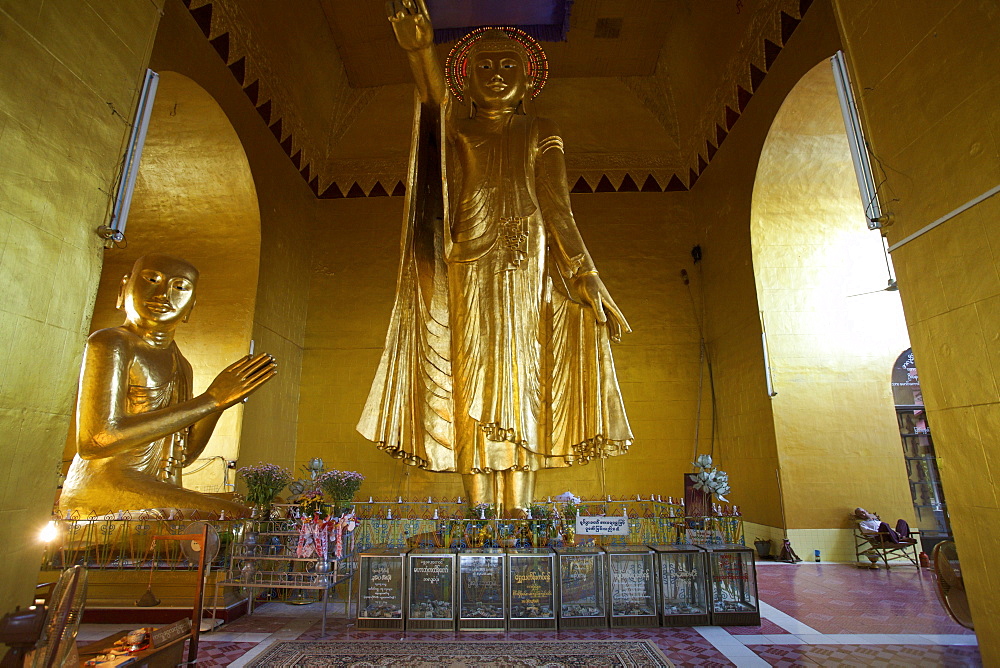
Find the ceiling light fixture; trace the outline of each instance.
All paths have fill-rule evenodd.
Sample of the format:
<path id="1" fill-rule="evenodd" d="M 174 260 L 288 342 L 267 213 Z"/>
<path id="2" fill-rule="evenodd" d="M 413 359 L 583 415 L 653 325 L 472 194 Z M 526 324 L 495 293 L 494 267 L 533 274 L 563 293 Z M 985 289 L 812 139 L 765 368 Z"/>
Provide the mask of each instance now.
<path id="1" fill-rule="evenodd" d="M 125 229 L 138 171 L 139 165 L 158 84 L 159 74 L 147 68 L 128 144 L 124 158 L 113 210 L 109 223 L 98 228 L 98 233 L 105 241 L 105 246 L 109 248 L 125 239 Z"/>
<path id="2" fill-rule="evenodd" d="M 883 216 L 871 167 L 871 162 L 849 76 L 843 51 L 838 50 L 831 59 L 835 84 L 847 134 L 853 163 L 868 227 L 870 230 L 880 229 L 891 224 L 891 218 L 888 214 Z"/>

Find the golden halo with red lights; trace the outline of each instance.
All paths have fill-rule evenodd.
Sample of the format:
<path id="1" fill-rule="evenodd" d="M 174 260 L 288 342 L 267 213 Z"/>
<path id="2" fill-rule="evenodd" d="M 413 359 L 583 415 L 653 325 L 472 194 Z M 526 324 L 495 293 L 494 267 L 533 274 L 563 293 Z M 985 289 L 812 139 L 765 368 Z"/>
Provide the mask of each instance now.
<path id="1" fill-rule="evenodd" d="M 527 76 L 532 83 L 531 98 L 537 97 L 546 82 L 548 75 L 548 62 L 541 45 L 524 31 L 515 27 L 503 26 L 478 27 L 460 39 L 449 52 L 445 62 L 445 75 L 447 84 L 452 94 L 460 101 L 464 101 L 462 90 L 467 71 L 469 54 L 474 45 L 490 31 L 500 31 L 521 45 L 527 57 L 526 70 Z"/>

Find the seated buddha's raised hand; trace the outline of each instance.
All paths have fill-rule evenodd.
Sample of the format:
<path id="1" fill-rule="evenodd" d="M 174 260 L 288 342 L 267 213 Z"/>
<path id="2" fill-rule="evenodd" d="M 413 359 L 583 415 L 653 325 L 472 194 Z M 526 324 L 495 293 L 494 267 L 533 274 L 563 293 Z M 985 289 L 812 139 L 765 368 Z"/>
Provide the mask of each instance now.
<path id="1" fill-rule="evenodd" d="M 241 401 L 273 377 L 277 372 L 277 362 L 272 356 L 264 353 L 253 356 L 247 356 L 230 365 L 219 374 L 205 392 L 219 408 L 226 409 Z"/>
<path id="2" fill-rule="evenodd" d="M 409 51 L 416 51 L 433 46 L 433 29 L 427 8 L 423 0 L 391 0 L 386 3 L 386 9 L 389 20 L 392 24 L 398 42 L 403 49 Z"/>

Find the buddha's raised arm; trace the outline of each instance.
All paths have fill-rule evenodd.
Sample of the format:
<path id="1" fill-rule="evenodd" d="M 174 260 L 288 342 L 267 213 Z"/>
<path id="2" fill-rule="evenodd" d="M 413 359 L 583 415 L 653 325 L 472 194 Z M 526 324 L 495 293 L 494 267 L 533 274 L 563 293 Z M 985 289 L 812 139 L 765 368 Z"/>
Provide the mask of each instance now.
<path id="1" fill-rule="evenodd" d="M 77 446 L 80 457 L 86 460 L 109 457 L 143 447 L 152 442 L 208 419 L 207 430 L 193 429 L 192 436 L 194 441 L 205 441 L 221 412 L 246 397 L 273 376 L 276 370 L 273 358 L 265 354 L 244 358 L 226 368 L 202 395 L 164 408 L 143 413 L 128 413 L 127 408 L 130 368 L 135 358 L 131 335 L 118 327 L 95 332 L 88 341 L 79 388 Z M 181 372 L 190 375 L 190 369 L 186 368 Z"/>
<path id="2" fill-rule="evenodd" d="M 433 28 L 424 0 L 391 0 L 385 3 L 388 18 L 392 25 L 398 42 L 407 54 L 422 104 L 430 106 L 439 106 L 445 99 L 447 91 L 442 66 L 434 49 L 433 36 Z"/>
<path id="3" fill-rule="evenodd" d="M 632 332 L 625 318 L 603 283 L 575 222 L 571 207 L 562 140 L 555 123 L 547 119 L 537 119 L 536 126 L 538 143 L 535 163 L 536 193 L 559 269 L 580 299 L 593 309 L 597 322 L 607 324 L 612 341 L 619 341 L 623 332 Z"/>

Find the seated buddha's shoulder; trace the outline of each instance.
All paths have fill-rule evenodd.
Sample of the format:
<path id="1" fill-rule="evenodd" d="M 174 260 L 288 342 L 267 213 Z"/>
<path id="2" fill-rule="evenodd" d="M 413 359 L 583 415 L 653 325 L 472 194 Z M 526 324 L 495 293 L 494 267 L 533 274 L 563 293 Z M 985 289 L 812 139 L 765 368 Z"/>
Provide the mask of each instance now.
<path id="1" fill-rule="evenodd" d="M 87 346 L 88 356 L 96 355 L 130 358 L 134 356 L 137 345 L 142 341 L 136 334 L 123 327 L 114 327 L 97 330 L 88 337 Z"/>
<path id="2" fill-rule="evenodd" d="M 114 346 L 129 345 L 140 339 L 137 335 L 121 326 L 97 330 L 90 334 L 88 338 L 88 345 Z"/>

